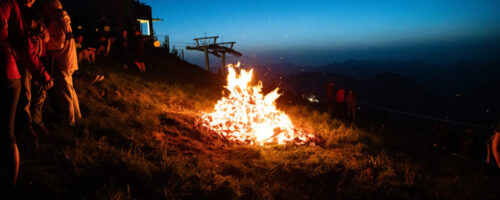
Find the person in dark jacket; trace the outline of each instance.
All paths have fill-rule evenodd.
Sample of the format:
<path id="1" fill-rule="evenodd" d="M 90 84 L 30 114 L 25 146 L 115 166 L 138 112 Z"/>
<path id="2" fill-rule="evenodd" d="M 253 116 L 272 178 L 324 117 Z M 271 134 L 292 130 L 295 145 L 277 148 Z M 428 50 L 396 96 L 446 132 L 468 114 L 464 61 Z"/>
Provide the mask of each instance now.
<path id="1" fill-rule="evenodd" d="M 476 133 L 475 129 L 471 127 L 467 127 L 469 128 L 466 128 L 465 133 L 461 136 L 460 143 L 460 153 L 465 156 L 469 158 L 474 158 L 476 147 L 477 140 Z"/>
<path id="2" fill-rule="evenodd" d="M 87 44 L 83 35 L 80 35 L 76 37 L 75 45 L 77 50 L 78 59 L 78 63 L 80 63 L 84 60 L 91 64 L 95 64 L 95 61 L 96 49 L 89 46 Z"/>
<path id="3" fill-rule="evenodd" d="M 349 119 L 354 120 L 356 117 L 356 109 L 357 103 L 356 96 L 354 90 L 350 89 L 348 93 L 347 100 L 347 115 Z"/>
<path id="4" fill-rule="evenodd" d="M 437 121 L 432 130 L 432 147 L 437 150 L 447 151 L 448 147 L 448 136 L 449 134 L 448 123 L 447 123 L 443 121 Z"/>
<path id="5" fill-rule="evenodd" d="M 145 67 L 144 60 L 145 56 L 144 39 L 140 31 L 136 30 L 135 29 L 134 34 L 130 39 L 133 42 L 129 43 L 132 47 L 128 50 L 132 50 L 135 65 L 136 65 L 141 73 L 145 73 Z"/>
<path id="6" fill-rule="evenodd" d="M 327 84 L 326 89 L 327 102 L 328 110 L 328 114 L 331 116 L 334 110 L 335 102 L 335 94 L 334 85 L 333 81 L 331 81 Z"/>
<path id="7" fill-rule="evenodd" d="M 52 79 L 41 64 L 38 57 L 35 52 L 35 49 L 23 24 L 22 16 L 17 2 L 14 0 L 0 0 L 0 72 L 0 83 L 0 91 L 2 94 L 0 108 L 0 115 L 1 139 L 0 150 L 2 161 L 0 164 L 0 198 L 4 199 L 8 198 L 16 182 L 19 168 L 19 154 L 14 134 L 14 125 L 17 106 L 21 90 L 21 76 L 20 71 L 16 63 L 15 55 L 21 62 L 31 73 L 33 77 L 42 83 L 44 89 L 48 89 L 52 87 L 53 83 Z"/>

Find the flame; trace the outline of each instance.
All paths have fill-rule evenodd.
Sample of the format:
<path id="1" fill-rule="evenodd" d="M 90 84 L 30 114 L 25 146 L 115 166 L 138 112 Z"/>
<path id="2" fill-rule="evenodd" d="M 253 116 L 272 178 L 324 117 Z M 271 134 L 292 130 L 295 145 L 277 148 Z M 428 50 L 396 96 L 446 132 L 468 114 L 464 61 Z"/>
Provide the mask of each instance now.
<path id="1" fill-rule="evenodd" d="M 230 92 L 228 97 L 223 97 L 216 103 L 213 113 L 207 113 L 202 116 L 202 121 L 203 125 L 232 141 L 250 144 L 256 144 L 261 145 L 269 143 L 274 143 L 283 144 L 289 142 L 293 142 L 296 144 L 305 144 L 308 140 L 314 136 L 295 129 L 290 119 L 284 112 L 277 110 L 275 105 L 275 101 L 280 95 L 277 88 L 271 92 L 264 96 L 262 92 L 262 81 L 256 86 L 249 85 L 253 74 L 253 69 L 249 70 L 239 69 L 240 63 L 236 65 L 228 65 L 227 85 L 225 87 Z M 239 73 L 235 70 L 238 69 Z"/>

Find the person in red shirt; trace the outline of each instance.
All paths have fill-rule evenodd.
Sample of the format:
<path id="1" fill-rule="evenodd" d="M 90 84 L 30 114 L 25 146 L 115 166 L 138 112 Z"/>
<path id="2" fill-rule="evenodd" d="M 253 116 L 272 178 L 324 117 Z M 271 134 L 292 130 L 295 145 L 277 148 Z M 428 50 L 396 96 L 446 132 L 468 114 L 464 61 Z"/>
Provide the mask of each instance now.
<path id="1" fill-rule="evenodd" d="M 46 93 L 39 81 L 33 78 L 31 72 L 21 64 L 17 63 L 22 77 L 21 80 L 23 87 L 18 105 L 18 107 L 23 109 L 18 110 L 16 119 L 22 123 L 15 122 L 18 124 L 22 124 L 22 129 L 17 132 L 23 133 L 23 131 L 28 134 L 31 135 L 36 149 L 38 146 L 38 134 L 42 133 L 46 136 L 49 132 L 45 127 L 43 120 L 43 108 L 46 97 Z M 50 39 L 49 34 L 41 18 L 39 17 L 37 9 L 32 8 L 36 0 L 18 0 L 24 23 L 25 30 L 30 37 L 32 44 L 34 45 L 35 51 L 40 61 L 44 60 L 46 57 L 46 49 L 44 48 Z"/>
<path id="2" fill-rule="evenodd" d="M 15 0 L 0 0 L 0 83 L 0 93 L 2 93 L 0 108 L 0 123 L 1 133 L 0 156 L 3 160 L 0 163 L 0 198 L 4 199 L 9 197 L 10 193 L 16 182 L 19 168 L 19 154 L 14 134 L 14 123 L 16 112 L 16 108 L 19 100 L 21 89 L 21 76 L 16 61 L 16 57 L 32 73 L 33 77 L 40 81 L 45 89 L 51 88 L 53 84 L 52 79 L 38 60 L 34 47 L 30 40 L 29 36 L 24 29 L 22 17 L 18 4 Z"/>
<path id="3" fill-rule="evenodd" d="M 342 88 L 338 90 L 336 95 L 337 107 L 336 111 L 338 116 L 341 118 L 345 117 L 346 112 L 345 97 L 345 88 Z"/>

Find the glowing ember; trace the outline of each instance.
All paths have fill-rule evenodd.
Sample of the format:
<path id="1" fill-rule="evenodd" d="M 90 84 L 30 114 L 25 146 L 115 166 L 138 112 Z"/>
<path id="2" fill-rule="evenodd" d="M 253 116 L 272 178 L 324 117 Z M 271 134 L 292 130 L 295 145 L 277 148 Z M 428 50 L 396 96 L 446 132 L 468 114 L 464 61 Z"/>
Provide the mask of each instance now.
<path id="1" fill-rule="evenodd" d="M 240 62 L 236 66 L 228 65 L 227 88 L 230 92 L 229 97 L 224 97 L 218 101 L 213 112 L 202 116 L 203 125 L 211 129 L 232 141 L 245 143 L 262 145 L 266 143 L 274 143 L 283 144 L 287 142 L 293 142 L 296 144 L 305 144 L 314 136 L 295 129 L 289 117 L 283 112 L 276 109 L 274 101 L 279 97 L 278 88 L 264 96 L 261 91 L 262 87 L 261 81 L 257 86 L 248 85 L 252 78 L 253 70 L 247 71 L 243 69 L 239 69 L 240 73 L 236 73 L 236 68 L 239 68 Z"/>

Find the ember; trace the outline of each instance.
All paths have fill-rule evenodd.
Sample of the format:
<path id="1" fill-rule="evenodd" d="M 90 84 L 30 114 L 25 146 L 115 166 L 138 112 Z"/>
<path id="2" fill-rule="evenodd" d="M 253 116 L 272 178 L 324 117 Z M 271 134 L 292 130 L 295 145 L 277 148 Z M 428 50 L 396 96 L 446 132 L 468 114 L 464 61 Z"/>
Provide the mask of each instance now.
<path id="1" fill-rule="evenodd" d="M 204 126 L 209 128 L 232 141 L 253 144 L 263 145 L 269 143 L 274 143 L 283 144 L 287 142 L 292 142 L 296 144 L 306 144 L 315 135 L 307 134 L 299 130 L 295 129 L 290 119 L 284 112 L 277 110 L 275 104 L 275 100 L 279 97 L 278 88 L 264 96 L 262 92 L 262 85 L 261 81 L 256 87 L 249 84 L 252 78 L 253 69 L 248 71 L 239 68 L 240 62 L 236 65 L 228 65 L 227 85 L 225 86 L 230 92 L 228 97 L 224 97 L 218 101 L 213 112 L 202 115 L 202 122 Z"/>

